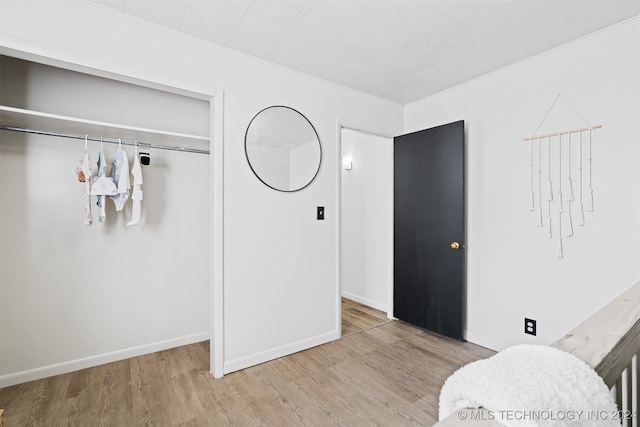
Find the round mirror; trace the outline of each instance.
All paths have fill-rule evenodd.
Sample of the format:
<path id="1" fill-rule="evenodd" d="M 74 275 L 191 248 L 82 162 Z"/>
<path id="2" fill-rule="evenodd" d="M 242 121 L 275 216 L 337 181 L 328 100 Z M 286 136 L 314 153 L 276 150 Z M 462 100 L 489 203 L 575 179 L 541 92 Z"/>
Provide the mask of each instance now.
<path id="1" fill-rule="evenodd" d="M 262 110 L 252 119 L 247 129 L 245 137 L 245 151 L 248 162 L 255 175 L 266 185 L 278 191 L 291 192 L 301 190 L 310 184 L 318 173 L 322 157 L 320 141 L 315 129 L 306 117 L 294 109 L 284 106 L 272 106 Z"/>

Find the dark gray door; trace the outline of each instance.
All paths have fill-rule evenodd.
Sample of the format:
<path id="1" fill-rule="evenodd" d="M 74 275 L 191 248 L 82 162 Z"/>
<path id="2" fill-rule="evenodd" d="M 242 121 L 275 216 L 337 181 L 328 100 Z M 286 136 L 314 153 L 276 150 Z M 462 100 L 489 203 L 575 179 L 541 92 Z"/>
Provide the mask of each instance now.
<path id="1" fill-rule="evenodd" d="M 464 195 L 464 120 L 394 138 L 394 317 L 409 323 L 459 340 L 463 339 L 464 319 L 465 270 L 464 241 L 465 232 Z"/>

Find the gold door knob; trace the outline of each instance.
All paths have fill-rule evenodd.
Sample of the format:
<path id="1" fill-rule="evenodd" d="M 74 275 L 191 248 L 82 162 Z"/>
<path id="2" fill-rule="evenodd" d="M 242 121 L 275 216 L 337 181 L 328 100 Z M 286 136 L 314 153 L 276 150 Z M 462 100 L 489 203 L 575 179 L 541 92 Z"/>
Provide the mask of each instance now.
<path id="1" fill-rule="evenodd" d="M 457 242 L 452 242 L 450 245 L 451 249 L 455 250 L 459 250 L 460 246 L 461 245 Z"/>

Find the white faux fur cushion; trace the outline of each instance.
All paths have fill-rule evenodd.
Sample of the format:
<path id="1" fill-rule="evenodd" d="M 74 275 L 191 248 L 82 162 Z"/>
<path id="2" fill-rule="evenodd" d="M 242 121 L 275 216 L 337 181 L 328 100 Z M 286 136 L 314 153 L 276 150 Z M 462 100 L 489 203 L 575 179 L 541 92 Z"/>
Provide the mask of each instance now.
<path id="1" fill-rule="evenodd" d="M 595 371 L 584 362 L 571 354 L 555 348 L 541 345 L 518 345 L 506 349 L 489 358 L 471 363 L 459 369 L 447 379 L 440 393 L 439 408 L 439 419 L 444 419 L 458 410 L 466 408 L 485 408 L 494 420 L 506 426 L 528 427 L 533 426 L 620 426 L 616 419 L 617 409 L 609 390 Z"/>

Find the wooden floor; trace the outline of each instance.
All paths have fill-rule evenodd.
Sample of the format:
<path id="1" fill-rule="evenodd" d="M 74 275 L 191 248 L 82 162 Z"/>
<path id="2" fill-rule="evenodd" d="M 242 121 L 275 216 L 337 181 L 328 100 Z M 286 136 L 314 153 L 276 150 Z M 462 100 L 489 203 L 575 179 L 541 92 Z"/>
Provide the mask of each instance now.
<path id="1" fill-rule="evenodd" d="M 0 389 L 0 408 L 4 408 L 5 427 L 20 426 L 263 426 L 355 426 L 368 425 L 391 426 L 428 426 L 436 422 L 439 390 L 447 377 L 459 367 L 471 361 L 490 356 L 494 352 L 472 344 L 454 341 L 413 327 L 402 322 L 365 316 L 369 321 L 348 320 L 342 339 L 215 379 L 209 373 L 209 342 L 198 343 L 62 375 Z M 355 307 L 346 319 L 362 308 Z"/>
<path id="2" fill-rule="evenodd" d="M 367 306 L 346 298 L 342 298 L 342 336 L 345 336 L 378 326 L 384 323 L 391 321 L 384 312 Z"/>

